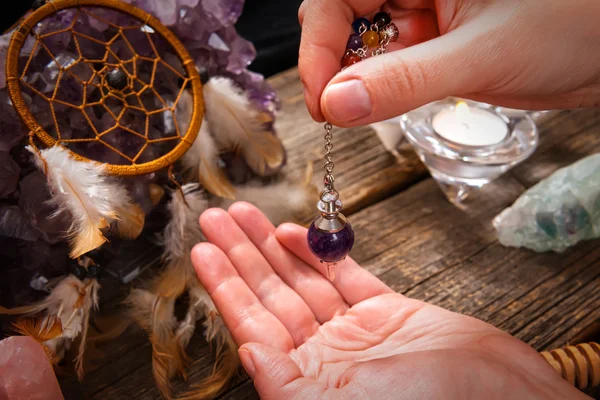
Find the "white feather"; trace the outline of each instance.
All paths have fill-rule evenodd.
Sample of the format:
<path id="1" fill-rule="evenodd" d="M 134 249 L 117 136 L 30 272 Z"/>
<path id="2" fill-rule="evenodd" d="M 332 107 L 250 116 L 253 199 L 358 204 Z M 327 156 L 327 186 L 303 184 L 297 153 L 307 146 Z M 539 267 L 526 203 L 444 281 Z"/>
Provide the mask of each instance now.
<path id="1" fill-rule="evenodd" d="M 133 289 L 130 294 L 127 300 L 129 304 L 135 311 L 134 317 L 142 329 L 151 332 L 154 324 L 158 324 L 165 329 L 172 329 L 178 321 L 173 313 L 174 302 L 163 301 L 166 311 L 160 314 L 162 320 L 158 321 L 155 321 L 156 313 L 156 307 L 158 299 L 157 295 L 149 291 L 141 289 Z"/>
<path id="2" fill-rule="evenodd" d="M 182 162 L 185 169 L 192 172 L 196 179 L 198 179 L 205 189 L 214 195 L 225 198 L 235 198 L 235 190 L 219 165 L 219 150 L 214 140 L 209 131 L 208 123 L 203 121 L 197 137 L 190 148 L 182 158 Z"/>
<path id="3" fill-rule="evenodd" d="M 231 334 L 226 325 L 222 317 L 218 314 L 208 315 L 204 323 L 205 331 L 205 337 L 209 342 L 215 340 L 226 344 L 231 337 Z M 233 342 L 232 338 L 230 342 Z"/>
<path id="4" fill-rule="evenodd" d="M 25 314 L 30 315 L 43 313 L 41 329 L 50 329 L 54 321 L 59 320 L 61 328 L 61 335 L 44 342 L 46 346 L 54 355 L 56 360 L 62 359 L 74 340 L 80 337 L 80 342 L 77 359 L 77 373 L 79 378 L 83 378 L 83 359 L 90 315 L 93 306 L 97 310 L 98 293 L 100 286 L 97 280 L 88 278 L 82 281 L 72 275 L 68 275 L 57 284 L 46 298 L 35 304 L 2 311 L 3 314 Z"/>
<path id="5" fill-rule="evenodd" d="M 180 190 L 174 190 L 172 198 L 168 205 L 168 208 L 171 218 L 164 231 L 165 260 L 172 265 L 178 263 L 183 259 L 187 260 L 194 245 L 205 240 L 199 225 L 199 218 L 201 213 L 209 207 L 206 195 L 197 183 L 190 183 L 182 186 Z"/>
<path id="6" fill-rule="evenodd" d="M 180 190 L 175 190 L 167 207 L 171 215 L 171 219 L 165 228 L 163 235 L 164 252 L 163 256 L 166 266 L 164 272 L 153 281 L 149 290 L 133 290 L 128 300 L 133 318 L 148 332 L 153 348 L 153 374 L 158 387 L 164 396 L 170 397 L 170 380 L 177 372 L 185 376 L 185 362 L 188 358 L 185 351 L 195 331 L 197 321 L 203 316 L 207 316 L 207 338 L 217 339 L 220 349 L 231 349 L 234 343 L 224 324 L 218 322 L 220 318 L 210 297 L 197 278 L 191 261 L 191 251 L 193 246 L 205 239 L 199 225 L 199 215 L 209 207 L 208 201 L 199 184 L 191 183 L 182 186 Z M 178 321 L 174 314 L 174 301 L 187 291 L 189 295 L 189 302 L 186 314 L 182 321 Z M 235 371 L 237 362 L 228 365 Z M 229 380 L 228 375 L 223 375 L 224 382 Z M 189 398 L 206 398 L 197 396 Z M 233 349 L 230 353 L 236 355 Z"/>
<path id="7" fill-rule="evenodd" d="M 66 355 L 72 344 L 73 343 L 71 339 L 65 337 L 59 336 L 59 337 L 46 341 L 42 344 L 55 356 L 53 358 L 58 361 L 62 360 Z"/>
<path id="8" fill-rule="evenodd" d="M 211 315 L 214 315 L 218 313 L 212 300 L 202 285 L 195 280 L 188 286 L 189 302 L 188 309 L 185 317 L 181 322 L 176 331 L 176 337 L 184 349 L 187 346 L 195 330 L 196 322 L 205 314 L 209 320 Z"/>
<path id="9" fill-rule="evenodd" d="M 203 121 L 197 137 L 185 154 L 181 158 L 183 165 L 186 170 L 190 170 L 197 174 L 203 155 L 204 150 L 211 155 L 210 153 L 216 154 L 215 160 L 218 161 L 218 150 L 214 141 L 209 135 L 208 128 L 206 121 Z M 208 137 L 208 143 L 201 143 L 203 142 L 202 138 L 205 138 Z"/>
<path id="10" fill-rule="evenodd" d="M 179 324 L 175 331 L 175 339 L 184 350 L 195 331 L 197 321 L 203 316 L 212 322 L 218 314 L 216 307 L 208 294 L 197 278 L 191 261 L 190 254 L 193 247 L 198 243 L 206 240 L 200 228 L 198 221 L 201 214 L 209 207 L 208 200 L 198 184 L 191 183 L 182 186 L 181 191 L 174 191 L 172 199 L 168 206 L 171 216 L 171 220 L 165 229 L 164 237 L 165 251 L 165 258 L 168 263 L 161 287 L 166 282 L 182 281 L 177 277 L 185 276 L 186 287 L 189 297 L 188 309 L 185 317 Z M 218 332 L 212 328 L 206 331 L 206 335 L 212 340 Z M 223 328 L 217 330 L 225 335 L 229 333 L 223 324 Z M 212 326 L 213 322 L 204 323 Z M 168 286 L 178 286 L 171 284 Z"/>
<path id="11" fill-rule="evenodd" d="M 121 226 L 116 229 L 128 237 L 137 236 L 143 226 L 143 211 L 133 204 L 126 189 L 114 180 L 110 180 L 105 174 L 105 167 L 99 163 L 78 161 L 71 157 L 68 151 L 58 145 L 38 152 L 28 145 L 27 149 L 35 156 L 36 164 L 40 170 L 45 171 L 52 196 L 50 202 L 58 208 L 55 215 L 65 212 L 70 214 L 72 221 L 68 234 L 71 239 L 72 248 L 70 256 L 76 258 L 102 245 L 106 240 L 101 230 L 108 227 L 112 221 Z"/>
<path id="12" fill-rule="evenodd" d="M 168 207 L 171 218 L 163 233 L 163 243 L 165 248 L 163 256 L 166 266 L 164 272 L 154 280 L 148 290 L 134 289 L 128 298 L 132 316 L 142 328 L 148 332 L 153 348 L 153 374 L 159 390 L 168 398 L 171 391 L 169 381 L 177 372 L 184 374 L 185 362 L 185 348 L 194 333 L 196 322 L 200 317 L 203 309 L 202 303 L 194 296 L 201 296 L 204 291 L 195 275 L 190 255 L 192 247 L 199 242 L 205 240 L 199 226 L 199 215 L 209 207 L 206 195 L 198 183 L 190 183 L 173 192 Z M 184 321 L 178 322 L 174 314 L 174 303 L 186 290 L 190 290 L 190 303 Z"/>
<path id="13" fill-rule="evenodd" d="M 206 118 L 216 143 L 222 151 L 237 151 L 245 160 L 248 165 L 256 174 L 264 176 L 276 171 L 285 162 L 285 151 L 279 139 L 271 132 L 264 128 L 263 114 L 252 106 L 246 94 L 236 86 L 232 80 L 224 77 L 213 77 L 202 87 L 206 106 Z"/>
<path id="14" fill-rule="evenodd" d="M 194 299 L 195 305 L 203 310 L 206 317 L 204 323 L 206 340 L 210 342 L 214 340 L 225 342 L 230 336 L 230 333 L 211 298 L 202 286 L 197 286 L 190 289 L 189 293 L 191 299 Z"/>
<path id="15" fill-rule="evenodd" d="M 179 129 L 180 135 L 184 135 L 187 130 L 191 121 L 193 112 L 193 98 L 191 94 L 188 90 L 184 90 L 181 94 L 175 108 L 175 118 Z"/>

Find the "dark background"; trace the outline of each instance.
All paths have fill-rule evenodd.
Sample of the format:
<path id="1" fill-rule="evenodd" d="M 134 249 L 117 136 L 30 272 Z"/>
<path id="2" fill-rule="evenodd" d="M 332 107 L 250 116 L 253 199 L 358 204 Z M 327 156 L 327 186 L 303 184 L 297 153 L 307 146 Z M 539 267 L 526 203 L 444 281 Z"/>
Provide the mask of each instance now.
<path id="1" fill-rule="evenodd" d="M 297 11 L 302 1 L 298 0 L 246 0 L 244 10 L 236 26 L 240 35 L 254 44 L 257 50 L 257 58 L 249 68 L 250 70 L 261 73 L 267 77 L 297 65 L 298 51 L 300 39 L 300 28 L 297 17 Z M 0 32 L 7 31 L 31 6 L 32 0 L 14 0 L 10 2 L 11 7 L 3 7 L 0 19 L 1 23 Z"/>

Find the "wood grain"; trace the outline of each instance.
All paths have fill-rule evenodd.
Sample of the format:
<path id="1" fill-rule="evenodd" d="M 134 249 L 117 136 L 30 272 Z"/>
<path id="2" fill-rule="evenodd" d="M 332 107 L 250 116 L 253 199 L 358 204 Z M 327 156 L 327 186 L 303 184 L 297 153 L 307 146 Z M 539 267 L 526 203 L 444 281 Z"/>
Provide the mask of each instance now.
<path id="1" fill-rule="evenodd" d="M 509 205 L 526 189 L 559 168 L 600 149 L 600 110 L 583 110 L 546 116 L 540 123 L 541 138 L 539 147 L 533 157 L 475 195 L 467 209 L 461 210 L 449 204 L 412 150 L 404 143 L 401 149 L 405 161 L 399 161 L 386 152 L 371 128 L 334 129 L 334 153 L 336 183 L 357 234 L 357 240 L 351 256 L 397 291 L 489 322 L 527 342 L 539 350 L 562 346 L 575 336 L 592 335 L 589 329 L 600 317 L 600 249 L 594 241 L 586 242 L 562 254 L 538 254 L 525 250 L 504 248 L 497 241 L 491 221 L 496 214 Z M 80 385 L 72 378 L 62 378 L 61 383 L 67 399 L 161 399 L 152 379 L 150 359 L 151 349 L 145 336 L 139 329 L 131 327 L 122 337 L 105 345 L 106 357 L 86 376 L 85 385 Z M 313 121 L 306 110 L 297 71 L 291 70 L 270 79 L 282 99 L 283 108 L 277 122 L 277 129 L 288 151 L 288 164 L 283 172 L 288 180 L 297 181 L 302 179 L 307 163 L 315 163 L 314 183 L 320 182 L 323 151 L 323 126 Z M 190 370 L 189 382 L 196 382 L 210 373 L 214 362 L 213 351 L 197 332 L 189 347 L 195 363 Z M 258 399 L 251 382 L 240 378 L 219 398 L 235 400 Z M 175 390 L 180 394 L 189 386 L 184 382 L 175 382 Z M 105 312 L 118 309 L 118 301 L 109 301 Z"/>

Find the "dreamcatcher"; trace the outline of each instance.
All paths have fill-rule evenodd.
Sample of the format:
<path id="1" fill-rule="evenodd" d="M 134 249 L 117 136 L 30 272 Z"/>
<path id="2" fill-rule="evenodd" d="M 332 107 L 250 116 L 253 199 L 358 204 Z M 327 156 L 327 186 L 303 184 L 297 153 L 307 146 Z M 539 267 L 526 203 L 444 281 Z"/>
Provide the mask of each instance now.
<path id="1" fill-rule="evenodd" d="M 207 294 L 195 276 L 190 258 L 191 248 L 204 238 L 198 224 L 199 215 L 211 205 L 226 207 L 234 198 L 254 202 L 276 223 L 291 219 L 291 214 L 306 207 L 314 193 L 307 182 L 298 185 L 280 184 L 265 186 L 254 184 L 234 185 L 222 164 L 222 153 L 235 154 L 257 177 L 275 174 L 285 162 L 285 151 L 272 129 L 273 111 L 256 106 L 231 77 L 208 75 L 208 69 L 199 66 L 176 36 L 153 15 L 120 0 L 56 0 L 35 2 L 35 10 L 24 18 L 13 31 L 6 59 L 6 82 L 12 104 L 30 133 L 27 148 L 35 165 L 44 173 L 51 196 L 49 202 L 54 209 L 52 218 L 65 220 L 71 257 L 76 263 L 72 273 L 50 284 L 52 293 L 36 304 L 9 309 L 0 309 L 0 313 L 23 315 L 14 323 L 16 331 L 39 340 L 53 363 L 61 362 L 76 343 L 75 363 L 79 379 L 84 378 L 83 362 L 90 316 L 99 306 L 98 268 L 94 252 L 112 238 L 135 239 L 143 231 L 147 213 L 128 188 L 127 176 L 149 175 L 157 182 L 170 182 L 170 199 L 165 201 L 169 217 L 162 236 L 164 269 L 156 278 L 133 290 L 127 301 L 130 316 L 147 332 L 153 348 L 153 374 L 163 396 L 171 398 L 170 380 L 178 375 L 185 376 L 188 359 L 185 349 L 200 319 L 205 318 L 205 337 L 217 342 L 218 363 L 213 376 L 191 392 L 190 397 L 214 396 L 236 373 L 238 366 L 236 346 Z M 185 295 L 190 300 L 183 320 L 175 318 L 175 301 Z M 289 211 L 281 215 L 280 197 L 291 198 Z"/>

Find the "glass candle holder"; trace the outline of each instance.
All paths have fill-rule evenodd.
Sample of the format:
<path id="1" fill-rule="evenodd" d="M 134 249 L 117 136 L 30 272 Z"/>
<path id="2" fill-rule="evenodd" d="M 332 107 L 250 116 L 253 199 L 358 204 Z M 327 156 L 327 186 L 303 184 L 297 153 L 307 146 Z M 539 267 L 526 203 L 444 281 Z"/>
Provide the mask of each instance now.
<path id="1" fill-rule="evenodd" d="M 458 205 L 462 205 L 471 190 L 482 186 L 496 179 L 514 166 L 528 158 L 536 149 L 538 142 L 538 132 L 535 122 L 527 112 L 503 112 L 503 108 L 477 102 L 453 98 L 449 98 L 437 102 L 431 103 L 401 116 L 400 123 L 405 135 L 448 199 Z"/>

